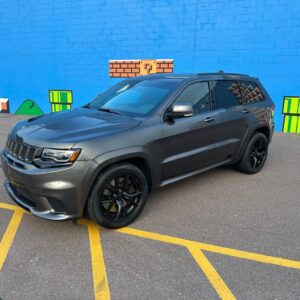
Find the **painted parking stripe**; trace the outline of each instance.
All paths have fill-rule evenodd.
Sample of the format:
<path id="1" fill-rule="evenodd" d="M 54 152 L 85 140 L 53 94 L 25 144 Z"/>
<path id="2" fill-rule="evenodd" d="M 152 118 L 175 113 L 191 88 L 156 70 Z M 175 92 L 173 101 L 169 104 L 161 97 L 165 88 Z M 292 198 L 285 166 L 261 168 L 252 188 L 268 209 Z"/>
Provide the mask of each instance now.
<path id="1" fill-rule="evenodd" d="M 117 232 L 123 233 L 135 236 L 163 242 L 173 244 L 184 246 L 189 247 L 187 246 L 193 245 L 204 251 L 212 252 L 225 255 L 244 259 L 263 263 L 276 265 L 289 268 L 300 269 L 300 261 L 298 261 L 277 257 L 270 256 L 261 254 L 229 248 L 194 241 L 160 234 L 131 228 L 125 228 L 117 229 Z"/>
<path id="2" fill-rule="evenodd" d="M 93 276 L 93 281 L 95 300 L 110 300 L 110 293 L 106 270 L 101 242 L 100 233 L 100 229 L 98 225 L 87 220 L 79 220 L 79 224 L 87 225 L 89 237 L 90 246 L 91 260 Z"/>
<path id="3" fill-rule="evenodd" d="M 121 228 L 116 231 L 134 236 L 182 246 L 186 247 L 210 282 L 221 299 L 228 300 L 236 299 L 235 297 L 221 277 L 206 257 L 203 252 L 204 251 L 212 252 L 229 256 L 270 264 L 291 268 L 300 269 L 300 262 L 291 260 L 244 251 L 208 244 L 198 242 L 175 237 L 155 233 L 131 228 Z"/>
<path id="4" fill-rule="evenodd" d="M 0 202 L 0 208 L 14 211 L 19 211 L 23 213 L 28 213 L 29 215 L 29 213 L 20 207 L 18 206 L 6 203 L 4 203 Z"/>
<path id="5" fill-rule="evenodd" d="M 285 267 L 289 268 L 298 269 L 300 270 L 300 261 L 297 261 L 283 258 L 277 257 L 261 254 L 245 251 L 229 248 L 218 246 L 207 244 L 195 242 L 195 243 L 199 245 L 202 250 L 215 253 L 233 257 L 238 258 L 249 260 L 262 263 L 276 265 L 281 267 Z"/>
<path id="6" fill-rule="evenodd" d="M 216 291 L 220 298 L 226 300 L 234 300 L 236 299 L 234 295 L 233 294 L 216 270 L 204 254 L 199 248 L 199 247 L 192 245 L 191 245 L 187 247 L 192 256 L 208 279 Z"/>
<path id="7" fill-rule="evenodd" d="M 3 266 L 13 241 L 21 222 L 24 213 L 20 210 L 15 210 L 13 214 L 5 232 L 1 240 L 0 245 L 0 270 L 1 270 Z"/>
<path id="8" fill-rule="evenodd" d="M 231 300 L 235 298 L 229 288 L 202 251 L 206 251 L 238 258 L 295 269 L 300 269 L 300 261 L 293 260 L 245 251 L 213 245 L 156 233 L 132 228 L 125 227 L 120 229 L 114 230 L 117 232 L 147 239 L 163 242 L 180 246 L 186 247 L 189 252 L 206 276 L 214 288 L 221 299 Z M 98 225 L 88 220 L 81 219 L 78 223 L 87 225 L 89 237 L 94 289 L 95 299 L 110 299 L 110 294 L 104 259 L 102 246 L 101 244 L 100 229 Z M 17 206 L 4 203 L 0 203 L 0 208 L 8 209 L 15 211 L 0 244 L 0 269 L 1 269 L 22 219 L 23 214 L 27 212 Z"/>

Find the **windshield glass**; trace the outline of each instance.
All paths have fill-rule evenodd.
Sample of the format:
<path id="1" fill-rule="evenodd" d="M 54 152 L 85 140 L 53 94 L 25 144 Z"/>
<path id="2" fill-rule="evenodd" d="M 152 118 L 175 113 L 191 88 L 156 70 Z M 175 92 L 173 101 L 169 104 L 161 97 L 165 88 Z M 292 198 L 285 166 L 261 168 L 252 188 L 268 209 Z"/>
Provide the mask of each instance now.
<path id="1" fill-rule="evenodd" d="M 133 79 L 129 80 L 126 80 L 116 85 L 102 94 L 97 96 L 88 106 L 89 107 L 99 109 L 109 110 L 122 113 L 126 115 L 141 117 L 148 115 L 154 111 L 179 85 L 182 79 Z"/>

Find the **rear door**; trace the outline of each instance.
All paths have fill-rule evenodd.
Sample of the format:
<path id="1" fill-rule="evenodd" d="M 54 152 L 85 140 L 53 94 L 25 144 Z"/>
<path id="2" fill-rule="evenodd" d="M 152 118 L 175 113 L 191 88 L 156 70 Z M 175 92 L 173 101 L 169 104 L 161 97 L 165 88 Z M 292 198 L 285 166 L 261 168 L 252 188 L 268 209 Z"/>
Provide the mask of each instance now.
<path id="1" fill-rule="evenodd" d="M 240 86 L 238 82 L 234 80 L 216 80 L 210 82 L 213 101 L 213 110 L 217 113 L 218 119 L 216 134 L 216 138 L 222 146 L 218 150 L 216 154 L 218 158 L 217 160 L 221 161 L 229 159 L 236 153 L 246 135 L 249 125 L 249 111 L 242 106 L 242 96 Z"/>

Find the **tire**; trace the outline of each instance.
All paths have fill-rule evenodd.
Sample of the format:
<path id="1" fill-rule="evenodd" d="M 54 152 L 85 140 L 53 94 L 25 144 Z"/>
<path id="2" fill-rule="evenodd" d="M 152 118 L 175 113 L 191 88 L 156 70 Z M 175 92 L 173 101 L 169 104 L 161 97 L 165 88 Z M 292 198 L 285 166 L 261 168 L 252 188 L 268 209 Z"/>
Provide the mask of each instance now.
<path id="1" fill-rule="evenodd" d="M 245 150 L 241 159 L 235 166 L 236 169 L 244 173 L 250 174 L 254 174 L 259 172 L 263 167 L 267 158 L 268 152 L 268 148 L 269 142 L 267 138 L 263 133 L 257 132 L 251 138 Z"/>
<path id="2" fill-rule="evenodd" d="M 115 229 L 126 226 L 135 220 L 140 214 L 146 202 L 148 193 L 148 183 L 144 173 L 137 167 L 129 163 L 122 163 L 113 165 L 101 173 L 94 184 L 87 205 L 87 210 L 90 218 L 102 226 L 108 228 Z"/>

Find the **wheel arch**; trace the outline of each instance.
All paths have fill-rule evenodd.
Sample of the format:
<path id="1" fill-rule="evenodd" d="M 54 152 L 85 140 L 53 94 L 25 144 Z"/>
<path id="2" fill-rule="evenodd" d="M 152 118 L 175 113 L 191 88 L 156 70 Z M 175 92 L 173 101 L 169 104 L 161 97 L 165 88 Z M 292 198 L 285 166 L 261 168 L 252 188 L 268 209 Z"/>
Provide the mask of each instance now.
<path id="1" fill-rule="evenodd" d="M 238 151 L 236 156 L 232 163 L 235 164 L 240 160 L 249 142 L 255 133 L 259 132 L 264 134 L 267 138 L 270 144 L 271 140 L 271 131 L 268 125 L 265 124 L 263 125 L 256 127 L 251 130 L 249 130 L 242 143 L 241 146 Z"/>
<path id="2" fill-rule="evenodd" d="M 95 182 L 100 175 L 108 168 L 115 164 L 126 163 L 130 163 L 136 166 L 142 170 L 146 177 L 148 182 L 148 191 L 150 192 L 153 186 L 158 184 L 159 178 L 159 173 L 158 168 L 149 154 L 145 152 L 140 149 L 131 149 L 126 148 L 102 154 L 95 158 L 94 160 L 98 165 L 93 174 L 88 189 L 87 193 L 85 193 L 84 202 L 84 210 L 85 210 L 87 202 Z"/>
<path id="3" fill-rule="evenodd" d="M 259 132 L 264 134 L 267 138 L 270 143 L 270 128 L 266 125 L 263 126 L 261 126 L 255 129 L 252 134 L 251 137 L 256 133 Z"/>

